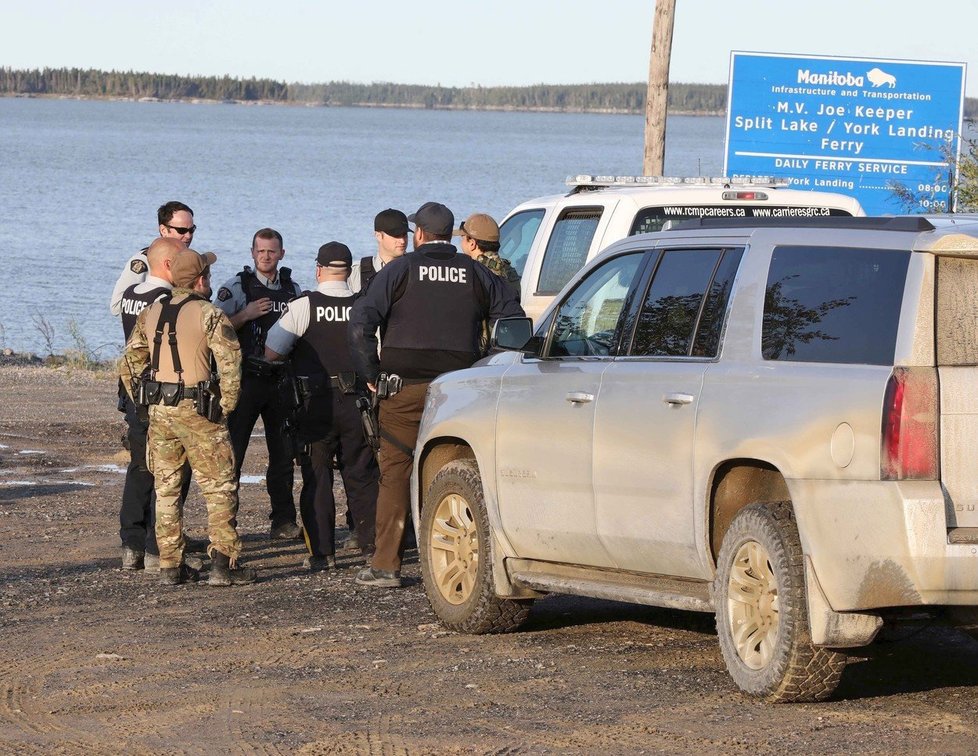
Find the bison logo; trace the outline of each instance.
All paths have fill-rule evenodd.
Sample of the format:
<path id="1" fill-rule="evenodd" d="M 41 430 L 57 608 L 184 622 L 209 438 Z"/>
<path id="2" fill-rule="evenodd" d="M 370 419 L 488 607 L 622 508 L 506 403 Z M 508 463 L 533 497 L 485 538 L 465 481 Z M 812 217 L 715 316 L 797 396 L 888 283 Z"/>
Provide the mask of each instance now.
<path id="1" fill-rule="evenodd" d="M 896 77 L 893 75 L 885 72 L 878 68 L 873 68 L 867 72 L 866 76 L 874 88 L 877 88 L 886 85 L 890 88 L 894 88 L 896 85 Z"/>

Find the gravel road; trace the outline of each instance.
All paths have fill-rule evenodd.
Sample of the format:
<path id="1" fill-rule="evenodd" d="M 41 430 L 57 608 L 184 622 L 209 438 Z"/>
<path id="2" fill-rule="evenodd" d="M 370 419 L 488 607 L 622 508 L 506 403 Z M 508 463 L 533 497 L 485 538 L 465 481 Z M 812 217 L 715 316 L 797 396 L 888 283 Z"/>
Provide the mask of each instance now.
<path id="1" fill-rule="evenodd" d="M 119 570 L 118 508 L 126 459 L 118 442 L 124 426 L 115 406 L 112 376 L 60 369 L 0 366 L 0 752 L 49 754 L 218 752 L 324 754 L 765 753 L 802 752 L 895 753 L 975 753 L 978 732 L 978 641 L 938 624 L 902 628 L 853 655 L 836 695 L 824 704 L 771 706 L 741 696 L 724 669 L 711 616 L 554 595 L 536 603 L 524 631 L 510 635 L 474 637 L 445 632 L 432 615 L 419 582 L 416 552 L 409 552 L 406 590 L 378 592 L 353 585 L 359 559 L 343 552 L 336 571 L 310 574 L 301 569 L 302 544 L 268 541 L 264 486 L 244 484 L 240 519 L 248 564 L 261 568 L 258 584 L 222 589 L 200 584 L 164 589 L 153 576 Z M 191 533 L 204 537 L 204 504 L 196 491 L 186 505 Z M 263 467 L 263 444 L 255 439 L 244 472 L 257 476 Z"/>

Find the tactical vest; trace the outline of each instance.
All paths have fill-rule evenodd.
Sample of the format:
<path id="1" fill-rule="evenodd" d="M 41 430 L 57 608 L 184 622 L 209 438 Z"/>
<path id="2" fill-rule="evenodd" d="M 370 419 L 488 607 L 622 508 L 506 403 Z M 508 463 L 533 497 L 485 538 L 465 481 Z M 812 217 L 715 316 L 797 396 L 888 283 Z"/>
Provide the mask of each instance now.
<path id="1" fill-rule="evenodd" d="M 372 278 L 376 275 L 377 271 L 374 267 L 373 260 L 373 256 L 369 256 L 360 259 L 360 290 L 361 292 L 365 291 L 368 284 Z"/>
<path id="2" fill-rule="evenodd" d="M 288 267 L 279 269 L 279 278 L 280 288 L 276 290 L 267 287 L 261 283 L 253 270 L 246 265 L 238 275 L 245 298 L 246 304 L 262 298 L 269 298 L 273 304 L 272 309 L 262 316 L 243 325 L 237 332 L 243 357 L 264 355 L 265 339 L 268 331 L 285 310 L 288 302 L 295 298 L 295 289 L 291 279 L 291 271 Z"/>
<path id="3" fill-rule="evenodd" d="M 207 300 L 195 293 L 190 293 L 175 303 L 173 297 L 167 297 L 153 307 L 147 317 L 145 326 L 150 348 L 150 357 L 154 380 L 172 383 L 182 382 L 188 386 L 195 386 L 198 382 L 209 380 L 211 375 L 211 353 L 203 326 L 200 309 Z M 175 324 L 175 328 L 166 323 L 171 319 Z"/>
<path id="4" fill-rule="evenodd" d="M 478 353 L 482 321 L 486 315 L 485 292 L 476 277 L 474 260 L 463 254 L 456 254 L 446 260 L 434 259 L 423 253 L 413 253 L 404 257 L 408 267 L 403 293 L 392 305 L 386 331 L 383 336 L 383 348 L 437 350 Z"/>
<path id="5" fill-rule="evenodd" d="M 171 289 L 164 287 L 155 287 L 143 293 L 136 293 L 135 289 L 142 284 L 134 284 L 126 289 L 122 296 L 121 303 L 121 317 L 124 336 L 127 342 L 134 328 L 139 315 L 144 309 L 162 297 L 171 293 Z"/>
<path id="6" fill-rule="evenodd" d="M 303 295 L 309 299 L 309 325 L 305 333 L 297 340 L 293 355 L 293 363 L 297 376 L 336 376 L 342 372 L 353 372 L 354 368 L 348 340 L 348 324 L 354 297 L 329 296 L 316 290 Z"/>

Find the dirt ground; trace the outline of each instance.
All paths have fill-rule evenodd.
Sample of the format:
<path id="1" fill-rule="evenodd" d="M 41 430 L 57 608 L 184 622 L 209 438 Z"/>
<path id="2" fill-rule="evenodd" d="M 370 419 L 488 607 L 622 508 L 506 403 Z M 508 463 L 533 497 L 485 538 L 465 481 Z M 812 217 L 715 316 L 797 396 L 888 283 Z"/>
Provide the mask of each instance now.
<path id="1" fill-rule="evenodd" d="M 418 575 L 417 554 L 408 552 L 408 588 L 390 591 L 359 588 L 352 582 L 360 560 L 343 551 L 338 570 L 313 575 L 301 570 L 302 544 L 268 541 L 264 485 L 243 484 L 240 516 L 248 564 L 261 568 L 260 581 L 252 586 L 213 589 L 203 584 L 164 589 L 153 576 L 119 570 L 118 513 L 126 457 L 121 451 L 122 416 L 115 411 L 112 377 L 62 369 L 0 366 L 0 753 L 259 753 L 438 754 L 855 752 L 860 753 L 974 753 L 978 734 L 978 641 L 935 623 L 897 630 L 853 656 L 834 699 L 819 705 L 767 705 L 740 695 L 724 669 L 711 616 L 560 596 L 538 600 L 523 631 L 503 636 L 466 636 L 443 631 L 429 609 Z M 190 532 L 205 536 L 204 505 L 196 491 L 187 506 Z M 255 438 L 244 471 L 257 476 L 263 465 L 263 444 Z"/>

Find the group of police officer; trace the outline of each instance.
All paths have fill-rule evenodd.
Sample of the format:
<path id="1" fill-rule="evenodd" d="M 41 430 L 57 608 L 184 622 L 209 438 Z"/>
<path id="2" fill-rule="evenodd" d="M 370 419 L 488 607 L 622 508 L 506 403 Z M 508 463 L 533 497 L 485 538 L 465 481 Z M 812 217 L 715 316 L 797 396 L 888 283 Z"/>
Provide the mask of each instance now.
<path id="1" fill-rule="evenodd" d="M 285 254 L 281 233 L 267 227 L 253 234 L 252 263 L 218 289 L 215 305 L 210 300 L 210 266 L 217 257 L 189 249 L 194 233 L 193 211 L 181 202 L 168 202 L 158 209 L 160 238 L 129 260 L 113 292 L 111 310 L 122 316 L 127 345 L 120 367 L 120 408 L 126 411 L 131 458 L 119 516 L 124 569 L 158 570 L 165 585 L 197 580 L 199 575 L 183 556 L 194 546 L 182 532 L 182 508 L 192 470 L 207 503 L 211 585 L 253 582 L 255 571 L 237 564 L 241 546 L 236 530 L 240 468 L 257 418 L 262 417 L 269 456 L 266 484 L 271 502 L 271 538 L 305 537 L 308 553 L 303 566 L 314 571 L 335 566 L 333 469 L 340 468 L 348 504 L 347 524 L 367 562 L 355 581 L 364 586 L 398 587 L 410 498 L 409 485 L 413 456 L 427 384 L 441 373 L 470 366 L 484 354 L 486 327 L 500 317 L 521 316 L 518 276 L 499 254 L 499 229 L 489 215 L 473 215 L 456 229 L 450 209 L 431 201 L 410 216 L 390 208 L 375 216 L 376 253 L 354 265 L 350 248 L 335 240 L 319 247 L 315 264 L 316 289 L 304 292 L 280 263 Z M 298 526 L 293 495 L 293 457 L 300 463 L 303 484 L 299 502 L 303 528 Z M 364 413 L 380 422 L 374 448 L 364 431 Z M 462 237 L 462 254 L 450 243 L 453 234 Z M 407 237 L 413 233 L 413 252 L 407 255 Z"/>

